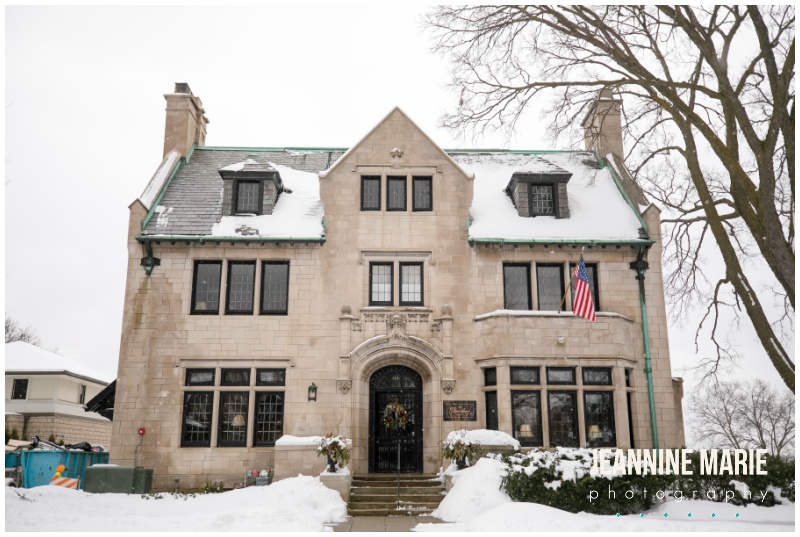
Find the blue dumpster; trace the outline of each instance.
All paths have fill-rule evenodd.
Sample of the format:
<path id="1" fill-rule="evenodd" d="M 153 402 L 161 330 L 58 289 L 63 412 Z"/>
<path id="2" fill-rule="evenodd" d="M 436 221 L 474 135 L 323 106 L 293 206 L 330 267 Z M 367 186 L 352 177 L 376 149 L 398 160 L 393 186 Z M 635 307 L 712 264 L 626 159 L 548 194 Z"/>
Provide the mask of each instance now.
<path id="1" fill-rule="evenodd" d="M 79 488 L 83 487 L 85 471 L 87 467 L 97 464 L 107 464 L 109 460 L 109 452 L 65 451 L 29 450 L 18 452 L 20 456 L 20 465 L 22 469 L 22 488 L 31 488 L 49 484 L 59 465 L 64 465 L 66 469 L 62 476 L 79 479 Z M 7 454 L 7 465 L 9 459 Z"/>

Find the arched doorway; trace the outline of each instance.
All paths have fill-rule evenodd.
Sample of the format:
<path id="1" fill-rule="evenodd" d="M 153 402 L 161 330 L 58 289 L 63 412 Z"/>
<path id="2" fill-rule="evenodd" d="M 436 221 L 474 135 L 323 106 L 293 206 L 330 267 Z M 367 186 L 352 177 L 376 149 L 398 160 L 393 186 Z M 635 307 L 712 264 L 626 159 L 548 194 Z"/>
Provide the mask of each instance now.
<path id="1" fill-rule="evenodd" d="M 369 416 L 369 473 L 421 473 L 423 468 L 422 405 L 422 378 L 415 370 L 403 366 L 395 365 L 383 368 L 374 373 L 370 379 Z M 407 411 L 407 421 L 405 429 L 394 430 L 385 426 L 383 419 L 387 405 L 397 402 Z"/>

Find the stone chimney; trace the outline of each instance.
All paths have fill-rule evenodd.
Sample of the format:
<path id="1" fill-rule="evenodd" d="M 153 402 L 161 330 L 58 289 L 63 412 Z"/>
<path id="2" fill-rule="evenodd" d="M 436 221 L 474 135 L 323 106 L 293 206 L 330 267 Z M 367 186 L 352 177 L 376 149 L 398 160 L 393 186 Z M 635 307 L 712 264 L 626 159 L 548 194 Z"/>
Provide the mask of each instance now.
<path id="1" fill-rule="evenodd" d="M 611 153 L 623 158 L 624 156 L 621 121 L 621 111 L 622 101 L 613 95 L 613 89 L 606 87 L 599 92 L 596 100 L 591 104 L 582 124 L 584 131 L 585 150 L 595 150 L 602 158 Z"/>
<path id="2" fill-rule="evenodd" d="M 187 156 L 193 144 L 204 147 L 207 128 L 209 121 L 205 115 L 205 111 L 199 98 L 193 95 L 188 83 L 176 83 L 174 93 L 164 95 L 167 103 L 166 108 L 166 116 L 164 146 L 164 155 L 175 149 L 183 157 Z"/>

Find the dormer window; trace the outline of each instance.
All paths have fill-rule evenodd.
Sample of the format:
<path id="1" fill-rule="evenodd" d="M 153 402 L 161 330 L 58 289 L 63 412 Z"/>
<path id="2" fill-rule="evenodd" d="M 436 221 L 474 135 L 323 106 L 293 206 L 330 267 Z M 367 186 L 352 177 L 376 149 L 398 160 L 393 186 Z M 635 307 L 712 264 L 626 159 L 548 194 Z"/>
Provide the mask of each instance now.
<path id="1" fill-rule="evenodd" d="M 529 211 L 531 216 L 542 215 L 555 215 L 554 193 L 554 185 L 537 185 L 531 184 L 529 187 Z"/>
<path id="2" fill-rule="evenodd" d="M 542 166 L 542 170 L 518 171 L 513 174 L 506 191 L 517 209 L 519 216 L 525 217 L 552 216 L 556 218 L 569 218 L 569 211 L 567 189 L 567 183 L 573 174 L 539 158 L 537 163 Z"/>
<path id="3" fill-rule="evenodd" d="M 270 165 L 266 163 L 259 163 L 252 159 L 248 159 L 225 167 L 218 171 L 223 180 L 223 216 L 240 215 L 271 215 L 280 195 L 283 191 L 283 186 L 279 173 Z"/>

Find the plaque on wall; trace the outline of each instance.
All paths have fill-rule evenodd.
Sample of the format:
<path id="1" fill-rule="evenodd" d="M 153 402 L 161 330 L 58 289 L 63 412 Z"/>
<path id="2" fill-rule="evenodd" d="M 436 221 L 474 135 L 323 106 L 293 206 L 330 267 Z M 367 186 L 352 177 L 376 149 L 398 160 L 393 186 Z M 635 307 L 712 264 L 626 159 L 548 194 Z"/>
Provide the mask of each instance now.
<path id="1" fill-rule="evenodd" d="M 444 421 L 477 421 L 477 401 L 443 401 L 443 417 Z"/>

